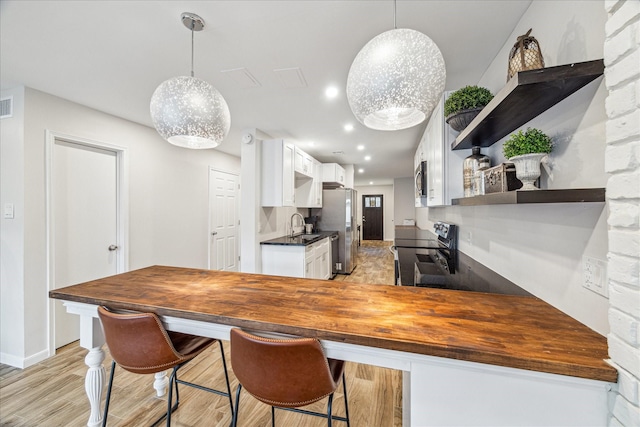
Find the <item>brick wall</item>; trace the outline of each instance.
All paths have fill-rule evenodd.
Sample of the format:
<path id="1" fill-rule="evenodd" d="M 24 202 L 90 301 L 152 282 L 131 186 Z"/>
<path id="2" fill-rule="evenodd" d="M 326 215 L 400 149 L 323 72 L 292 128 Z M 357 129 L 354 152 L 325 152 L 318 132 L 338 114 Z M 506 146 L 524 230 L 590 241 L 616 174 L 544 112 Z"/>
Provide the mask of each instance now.
<path id="1" fill-rule="evenodd" d="M 605 103 L 607 115 L 605 168 L 609 176 L 607 186 L 609 238 L 609 250 L 608 259 L 610 307 L 609 312 L 610 333 L 608 337 L 609 354 L 619 373 L 618 386 L 612 392 L 610 398 L 610 426 L 640 426 L 640 185 L 640 0 L 604 0 L 608 18 L 605 27 L 604 59 L 605 63 L 605 81 L 609 93 Z"/>

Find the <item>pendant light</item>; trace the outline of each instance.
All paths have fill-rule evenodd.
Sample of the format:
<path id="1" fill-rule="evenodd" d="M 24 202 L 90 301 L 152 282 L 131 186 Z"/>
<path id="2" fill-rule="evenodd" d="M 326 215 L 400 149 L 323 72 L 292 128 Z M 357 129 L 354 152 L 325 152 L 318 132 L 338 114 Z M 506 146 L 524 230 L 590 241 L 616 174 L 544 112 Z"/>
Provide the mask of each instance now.
<path id="1" fill-rule="evenodd" d="M 349 104 L 353 113 L 360 122 L 371 129 L 382 130 L 398 130 L 415 126 L 428 118 L 439 101 L 444 90 L 446 77 L 445 63 L 441 53 L 436 44 L 427 36 L 420 32 L 409 29 L 396 29 L 396 4 L 394 0 L 394 29 L 376 36 L 365 45 L 355 58 L 349 71 L 346 91 Z"/>
<path id="2" fill-rule="evenodd" d="M 226 102 L 218 90 L 207 82 L 194 77 L 193 65 L 194 49 L 194 32 L 202 30 L 205 25 L 204 20 L 196 14 L 184 12 L 181 16 L 182 22 L 191 32 L 191 76 L 181 76 L 172 78 L 161 83 L 153 93 L 150 104 L 150 110 L 153 123 L 159 134 L 170 143 L 182 147 L 194 149 L 204 149 L 217 147 L 227 135 L 230 128 L 230 113 Z"/>

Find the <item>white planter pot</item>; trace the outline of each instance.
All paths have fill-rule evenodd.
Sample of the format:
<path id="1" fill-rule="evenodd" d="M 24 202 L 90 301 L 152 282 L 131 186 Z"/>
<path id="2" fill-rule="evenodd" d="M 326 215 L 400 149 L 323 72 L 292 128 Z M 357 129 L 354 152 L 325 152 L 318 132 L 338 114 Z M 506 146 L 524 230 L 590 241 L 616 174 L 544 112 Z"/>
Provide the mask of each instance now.
<path id="1" fill-rule="evenodd" d="M 534 184 L 540 175 L 540 166 L 541 160 L 548 154 L 544 153 L 533 153 L 523 155 L 515 156 L 509 159 L 510 162 L 514 163 L 516 170 L 516 177 L 524 184 L 520 190 L 539 190 Z"/>

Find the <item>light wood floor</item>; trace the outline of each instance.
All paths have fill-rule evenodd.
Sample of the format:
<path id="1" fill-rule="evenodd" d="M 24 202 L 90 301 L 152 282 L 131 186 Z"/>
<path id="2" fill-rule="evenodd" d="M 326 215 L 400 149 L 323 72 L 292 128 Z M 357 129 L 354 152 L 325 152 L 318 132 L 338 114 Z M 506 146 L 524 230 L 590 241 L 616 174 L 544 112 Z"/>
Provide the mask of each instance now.
<path id="1" fill-rule="evenodd" d="M 57 355 L 25 370 L 0 365 L 0 426 L 86 426 L 89 412 L 84 386 L 86 350 L 73 343 L 58 350 Z M 394 427 L 402 425 L 402 374 L 398 371 L 347 362 L 346 377 L 352 427 Z M 157 398 L 152 387 L 153 375 L 136 375 L 117 369 L 109 416 L 109 426 L 148 426 L 166 407 L 166 398 Z M 180 386 L 180 408 L 172 415 L 172 425 L 177 427 L 198 426 L 213 426 L 226 427 L 231 423 L 227 399 L 185 386 Z M 349 276 L 339 275 L 335 280 L 393 285 L 393 256 L 389 250 L 390 242 L 364 241 L 359 249 L 357 269 Z M 225 387 L 219 348 L 214 346 L 180 370 L 180 378 L 220 389 Z M 239 426 L 263 427 L 270 426 L 270 408 L 243 392 L 240 409 Z M 277 426 L 326 427 L 326 420 L 277 410 L 276 420 Z M 334 414 L 343 415 L 345 411 L 341 384 L 334 397 Z M 321 412 L 326 411 L 326 399 L 308 407 Z M 231 367 L 229 374 L 233 393 L 238 384 Z M 111 359 L 105 346 L 106 358 L 104 363 L 108 377 Z M 223 342 L 229 367 L 228 342 Z M 347 424 L 334 420 L 335 427 Z"/>

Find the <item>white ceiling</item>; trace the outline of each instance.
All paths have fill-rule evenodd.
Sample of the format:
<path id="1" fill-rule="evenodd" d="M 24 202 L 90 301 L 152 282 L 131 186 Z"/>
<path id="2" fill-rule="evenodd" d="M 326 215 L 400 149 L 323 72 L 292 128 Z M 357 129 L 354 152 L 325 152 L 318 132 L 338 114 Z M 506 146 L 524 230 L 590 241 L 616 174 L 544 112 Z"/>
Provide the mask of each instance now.
<path id="1" fill-rule="evenodd" d="M 191 34 L 180 21 L 181 12 L 194 12 L 207 22 L 204 31 L 195 33 L 195 75 L 213 84 L 227 100 L 231 112 L 232 127 L 227 139 L 216 149 L 239 156 L 242 129 L 256 128 L 274 137 L 287 137 L 320 161 L 354 165 L 365 170 L 363 174 L 356 173 L 356 185 L 390 183 L 393 178 L 411 176 L 414 152 L 426 124 L 395 132 L 370 130 L 359 124 L 351 112 L 344 92 L 349 68 L 357 53 L 371 38 L 393 27 L 393 2 L 389 0 L 323 1 L 306 0 L 272 1 L 144 1 L 24 1 L 0 0 L 0 84 L 2 88 L 25 85 L 150 127 L 149 100 L 158 84 L 171 77 L 190 74 Z M 437 1 L 397 0 L 397 27 L 417 29 L 432 38 L 442 51 L 447 69 L 447 91 L 469 84 L 475 84 L 508 38 L 531 1 L 499 0 Z M 307 84 L 305 88 L 284 88 L 274 69 L 301 68 Z M 258 87 L 244 87 L 223 71 L 245 67 L 259 83 Z M 327 100 L 323 92 L 328 85 L 336 85 L 340 90 L 338 98 Z M 342 127 L 349 122 L 356 128 L 348 134 Z M 355 149 L 360 143 L 367 147 L 362 152 Z"/>

